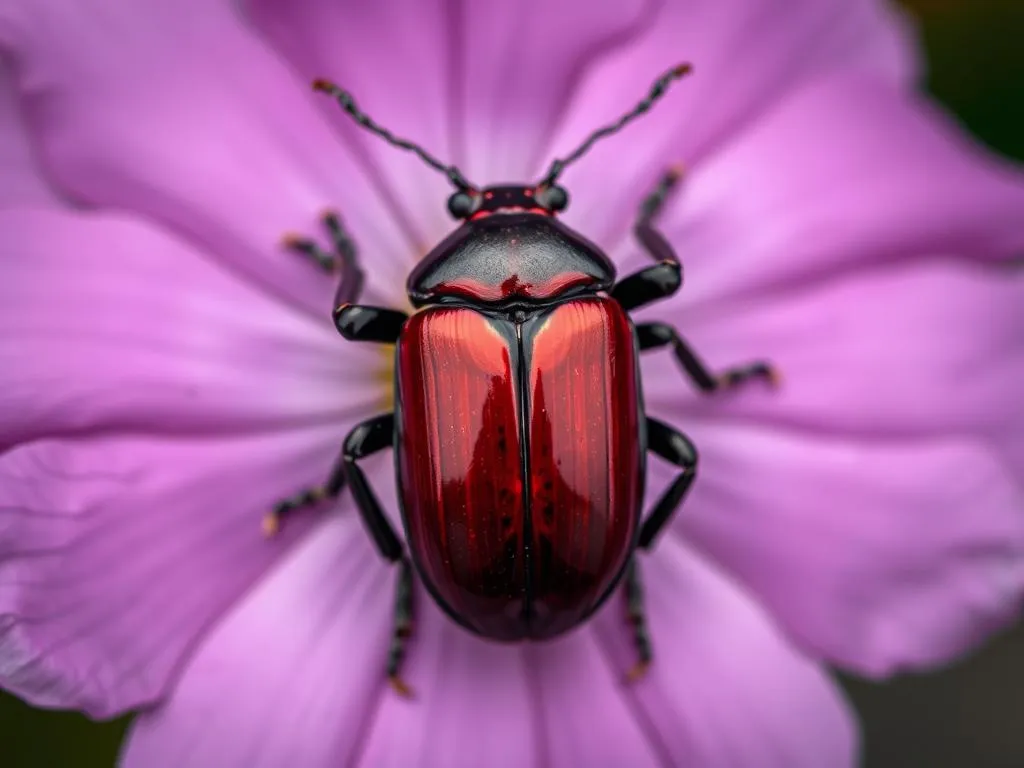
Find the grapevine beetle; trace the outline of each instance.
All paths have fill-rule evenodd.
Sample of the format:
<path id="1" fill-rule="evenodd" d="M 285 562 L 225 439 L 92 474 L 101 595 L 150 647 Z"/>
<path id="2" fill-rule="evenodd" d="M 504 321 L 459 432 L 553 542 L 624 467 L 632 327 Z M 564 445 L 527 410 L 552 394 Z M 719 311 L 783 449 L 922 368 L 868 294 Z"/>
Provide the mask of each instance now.
<path id="1" fill-rule="evenodd" d="M 638 658 L 626 679 L 640 678 L 652 659 L 636 552 L 648 549 L 684 498 L 695 477 L 698 453 L 684 433 L 645 414 L 639 368 L 639 352 L 668 347 L 700 391 L 712 392 L 757 378 L 776 383 L 773 368 L 761 361 L 713 374 L 672 326 L 658 322 L 632 323 L 629 311 L 673 294 L 681 287 L 681 266 L 672 248 L 653 223 L 681 174 L 667 171 L 641 203 L 633 234 L 656 263 L 618 281 L 611 260 L 595 245 L 557 219 L 570 197 L 556 182 L 562 170 L 600 140 L 648 110 L 690 66 L 681 64 L 659 77 L 644 100 L 613 123 L 594 132 L 567 157 L 555 160 L 539 183 L 478 188 L 416 144 L 396 137 L 361 111 L 350 94 L 326 80 L 316 80 L 313 87 L 332 96 L 359 125 L 445 174 L 455 188 L 447 208 L 460 225 L 414 268 L 406 286 L 415 314 L 357 304 L 364 279 L 354 244 L 334 212 L 322 219 L 333 246 L 329 252 L 309 238 L 289 236 L 285 245 L 341 278 L 333 313 L 336 328 L 347 340 L 395 345 L 394 410 L 354 426 L 326 483 L 279 502 L 264 520 L 266 533 L 274 533 L 285 515 L 350 488 L 363 521 L 380 554 L 398 567 L 394 608 L 394 631 L 386 673 L 395 690 L 410 694 L 399 672 L 412 627 L 414 571 L 446 615 L 468 630 L 492 641 L 541 641 L 561 635 L 587 619 L 621 583 Z M 394 530 L 359 464 L 361 458 L 393 448 L 405 545 Z M 645 516 L 641 511 L 648 450 L 678 467 L 679 473 Z"/>

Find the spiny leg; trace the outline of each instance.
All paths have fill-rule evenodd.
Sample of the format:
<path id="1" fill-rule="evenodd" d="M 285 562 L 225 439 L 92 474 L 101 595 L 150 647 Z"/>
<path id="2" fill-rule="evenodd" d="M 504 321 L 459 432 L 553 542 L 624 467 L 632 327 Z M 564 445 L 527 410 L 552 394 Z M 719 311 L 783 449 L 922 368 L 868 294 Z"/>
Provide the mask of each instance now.
<path id="1" fill-rule="evenodd" d="M 705 392 L 713 392 L 734 387 L 752 379 L 760 379 L 775 387 L 780 383 L 780 376 L 774 367 L 767 362 L 759 361 L 730 368 L 719 374 L 714 374 L 690 347 L 674 327 L 661 322 L 639 323 L 636 328 L 640 351 L 671 347 L 678 362 L 699 389 Z"/>
<path id="2" fill-rule="evenodd" d="M 626 605 L 626 619 L 632 628 L 633 640 L 637 655 L 637 660 L 627 673 L 625 679 L 627 683 L 636 682 L 645 675 L 653 659 L 653 654 L 644 605 L 644 596 L 642 582 L 640 576 L 638 558 L 634 555 L 630 560 L 625 576 L 624 593 Z"/>
<path id="3" fill-rule="evenodd" d="M 394 602 L 393 630 L 386 671 L 389 683 L 396 692 L 405 697 L 411 697 L 413 692 L 401 677 L 401 666 L 412 631 L 413 607 L 412 570 L 398 537 L 386 516 L 358 461 L 392 446 L 394 435 L 394 415 L 390 413 L 368 420 L 354 427 L 346 438 L 343 453 L 344 471 L 362 520 L 382 557 L 399 566 Z"/>

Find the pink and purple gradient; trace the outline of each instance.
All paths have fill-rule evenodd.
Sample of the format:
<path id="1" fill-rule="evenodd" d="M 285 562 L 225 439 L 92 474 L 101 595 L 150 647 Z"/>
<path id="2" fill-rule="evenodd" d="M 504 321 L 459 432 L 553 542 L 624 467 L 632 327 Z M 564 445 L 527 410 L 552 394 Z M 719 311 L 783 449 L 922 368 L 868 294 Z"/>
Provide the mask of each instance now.
<path id="1" fill-rule="evenodd" d="M 918 65 L 905 21 L 874 0 L 755 0 L 523 3 L 168 0 L 2 0 L 0 29 L 0 684 L 38 706 L 81 709 L 98 718 L 142 708 L 122 757 L 127 766 L 645 766 L 839 768 L 857 763 L 857 725 L 823 663 L 876 677 L 942 663 L 966 651 L 1019 614 L 1024 583 L 1024 275 L 1010 264 L 1024 252 L 1024 175 L 990 158 L 913 92 Z M 358 241 L 369 279 L 366 301 L 400 306 L 405 273 L 449 229 L 444 178 L 361 131 L 307 84 L 317 75 L 342 83 L 378 121 L 417 140 L 482 184 L 536 178 L 550 160 L 641 97 L 654 75 L 685 59 L 696 73 L 624 134 L 599 145 L 563 178 L 573 197 L 566 221 L 607 248 L 624 273 L 644 261 L 628 232 L 639 199 L 666 167 L 683 162 L 689 174 L 660 223 L 686 265 L 687 287 L 641 315 L 675 323 L 715 367 L 768 357 L 786 377 L 778 394 L 757 387 L 711 400 L 692 393 L 665 354 L 643 362 L 651 415 L 680 424 L 702 450 L 701 477 L 672 530 L 644 562 L 656 665 L 635 688 L 619 682 L 633 655 L 617 600 L 583 629 L 548 645 L 490 646 L 455 627 L 420 593 L 420 621 L 405 672 L 419 699 L 400 701 L 384 685 L 393 573 L 379 560 L 346 495 L 333 511 L 297 520 L 268 544 L 259 521 L 272 502 L 322 480 L 348 427 L 382 409 L 384 357 L 338 338 L 328 316 L 334 285 L 278 244 L 285 231 L 315 232 L 320 211 L 337 207 Z M 389 509 L 395 505 L 389 459 L 368 463 Z M 668 472 L 654 464 L 651 484 L 657 490 Z"/>

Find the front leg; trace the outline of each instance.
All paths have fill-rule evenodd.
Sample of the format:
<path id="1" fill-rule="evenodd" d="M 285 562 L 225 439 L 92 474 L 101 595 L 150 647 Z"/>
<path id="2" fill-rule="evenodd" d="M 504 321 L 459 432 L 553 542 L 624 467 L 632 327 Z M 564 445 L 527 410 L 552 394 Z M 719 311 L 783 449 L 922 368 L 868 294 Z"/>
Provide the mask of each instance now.
<path id="1" fill-rule="evenodd" d="M 339 274 L 340 280 L 335 299 L 335 305 L 357 302 L 365 283 L 365 276 L 359 262 L 358 252 L 354 241 L 345 229 L 338 213 L 329 209 L 321 217 L 321 221 L 330 238 L 332 247 L 331 251 L 324 250 L 312 239 L 293 234 L 284 235 L 283 242 L 286 248 L 308 258 L 327 274 Z"/>
<path id="2" fill-rule="evenodd" d="M 640 207 L 639 215 L 633 231 L 641 246 L 658 264 L 628 276 L 615 285 L 610 294 L 628 311 L 674 294 L 682 284 L 681 266 L 675 251 L 665 237 L 652 224 L 682 175 L 681 169 L 675 167 L 664 174 L 653 191 L 645 198 Z"/>

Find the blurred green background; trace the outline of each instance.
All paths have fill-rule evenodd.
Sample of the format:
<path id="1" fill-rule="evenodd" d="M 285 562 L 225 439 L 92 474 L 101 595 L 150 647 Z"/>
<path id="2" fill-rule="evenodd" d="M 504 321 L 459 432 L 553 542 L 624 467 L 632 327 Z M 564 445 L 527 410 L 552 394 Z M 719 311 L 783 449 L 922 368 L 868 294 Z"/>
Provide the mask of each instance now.
<path id="1" fill-rule="evenodd" d="M 866 743 L 866 768 L 1024 768 L 1024 625 L 992 641 L 985 649 L 943 671 L 924 676 L 907 676 L 880 685 L 843 677 L 843 682 L 861 716 Z M 919 21 L 929 61 L 928 89 L 957 115 L 975 135 L 1002 154 L 1024 160 L 1024 0 L 904 0 Z M 98 725 L 76 714 L 34 711 L 17 700 L 0 694 L 0 766 L 7 768 L 107 768 L 113 765 L 126 720 Z"/>

